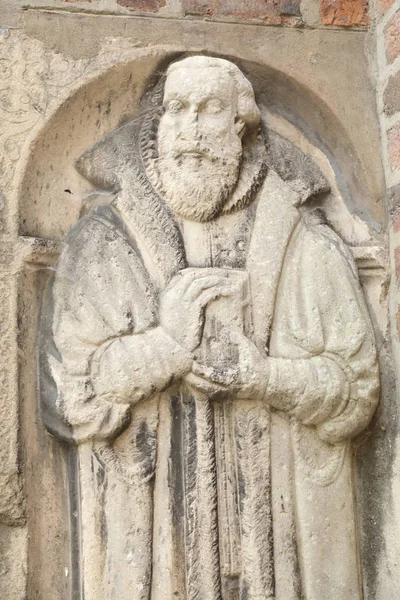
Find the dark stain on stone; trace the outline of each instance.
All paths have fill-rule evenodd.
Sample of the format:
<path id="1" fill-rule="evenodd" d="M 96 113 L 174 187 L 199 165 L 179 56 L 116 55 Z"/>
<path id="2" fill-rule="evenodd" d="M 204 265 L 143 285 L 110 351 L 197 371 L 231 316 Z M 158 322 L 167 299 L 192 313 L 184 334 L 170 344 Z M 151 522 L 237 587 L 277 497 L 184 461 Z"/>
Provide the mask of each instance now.
<path id="1" fill-rule="evenodd" d="M 186 14 L 198 15 L 206 17 L 217 17 L 221 16 L 236 17 L 243 19 L 260 19 L 275 24 L 281 24 L 280 17 L 301 17 L 300 0 L 254 0 L 250 3 L 239 0 L 183 0 L 183 7 Z"/>
<path id="2" fill-rule="evenodd" d="M 185 545 L 184 538 L 185 521 L 184 500 L 183 449 L 183 426 L 184 418 L 181 394 L 176 390 L 171 396 L 171 455 L 169 463 L 169 485 L 171 492 L 171 512 L 173 532 L 173 545 L 174 561 L 176 566 L 174 584 L 177 589 L 173 592 L 175 597 L 185 597 L 186 593 L 184 561 L 184 549 Z"/>
<path id="3" fill-rule="evenodd" d="M 143 11 L 156 13 L 163 7 L 166 6 L 166 0 L 117 0 L 117 4 L 125 7 L 130 9 Z"/>
<path id="4" fill-rule="evenodd" d="M 107 477 L 105 469 L 105 466 L 94 458 L 97 462 L 96 469 L 96 478 L 98 498 L 99 516 L 100 538 L 105 547 L 107 547 L 108 531 L 106 511 L 106 496 L 108 485 Z"/>
<path id="5" fill-rule="evenodd" d="M 155 459 L 156 435 L 153 429 L 149 427 L 147 421 L 143 419 L 140 423 L 135 435 L 135 443 L 136 451 L 144 468 L 144 477 L 151 476 L 154 472 L 155 466 Z"/>
<path id="6" fill-rule="evenodd" d="M 293 562 L 293 571 L 294 577 L 293 586 L 295 590 L 296 598 L 302 599 L 305 598 L 302 582 L 300 567 L 299 556 L 299 552 L 297 538 L 297 532 L 293 526 L 291 533 L 290 547 L 292 551 L 291 553 L 292 555 L 291 559 Z"/>
<path id="7" fill-rule="evenodd" d="M 355 454 L 357 502 L 362 562 L 363 579 L 366 598 L 373 598 L 377 597 L 381 565 L 386 563 L 385 526 L 388 522 L 388 516 L 393 511 L 392 482 L 394 475 L 393 469 L 395 458 L 396 441 L 399 429 L 399 418 L 396 400 L 396 391 L 395 376 L 390 358 L 391 354 L 390 348 L 384 346 L 380 351 L 381 373 L 385 374 L 381 381 L 381 393 L 380 404 L 369 428 L 353 442 L 353 449 Z"/>
<path id="8" fill-rule="evenodd" d="M 81 538 L 80 533 L 82 525 L 81 520 L 81 512 L 79 492 L 79 485 L 78 452 L 75 446 L 66 446 L 67 456 L 68 487 L 69 495 L 70 542 L 71 562 L 71 588 L 72 600 L 79 600 L 80 596 L 80 574 L 81 552 Z"/>

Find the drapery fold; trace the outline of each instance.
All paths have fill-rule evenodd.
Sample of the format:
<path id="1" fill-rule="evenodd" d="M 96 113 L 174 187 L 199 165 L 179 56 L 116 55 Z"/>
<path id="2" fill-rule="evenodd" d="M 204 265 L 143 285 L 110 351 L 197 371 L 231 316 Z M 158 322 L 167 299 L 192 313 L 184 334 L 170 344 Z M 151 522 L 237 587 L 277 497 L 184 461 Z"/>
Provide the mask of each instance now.
<path id="1" fill-rule="evenodd" d="M 376 406 L 378 378 L 372 329 L 351 258 L 339 238 L 323 225 L 310 225 L 299 215 L 292 190 L 271 170 L 257 199 L 257 210 L 246 266 L 251 281 L 253 340 L 273 365 L 271 387 L 264 400 L 233 400 L 231 420 L 236 441 L 240 543 L 239 598 L 333 600 L 339 597 L 361 598 L 349 439 L 368 423 Z M 218 506 L 216 500 L 215 413 L 211 402 L 173 383 L 166 392 L 164 378 L 157 390 L 138 382 L 152 380 L 151 360 L 139 361 L 140 373 L 132 385 L 145 390 L 135 401 L 134 392 L 112 398 L 113 376 L 118 390 L 121 364 L 110 351 L 115 339 L 151 338 L 157 327 L 157 291 L 161 281 L 152 282 L 150 262 L 128 213 L 119 212 L 117 205 L 97 208 L 72 231 L 60 261 L 53 288 L 54 347 L 48 353 L 48 364 L 59 389 L 52 405 L 74 440 L 81 443 L 80 456 L 85 587 L 87 600 L 102 598 L 160 600 L 166 597 L 220 599 L 221 541 L 215 537 Z M 91 380 L 93 357 L 103 343 L 106 349 L 95 369 L 102 369 L 103 391 L 96 393 L 96 383 Z M 166 368 L 181 373 L 170 348 L 162 356 Z M 311 387 L 308 393 L 302 377 L 293 377 L 296 368 L 314 373 L 314 378 L 304 377 Z M 114 421 L 107 411 L 122 411 Z"/>

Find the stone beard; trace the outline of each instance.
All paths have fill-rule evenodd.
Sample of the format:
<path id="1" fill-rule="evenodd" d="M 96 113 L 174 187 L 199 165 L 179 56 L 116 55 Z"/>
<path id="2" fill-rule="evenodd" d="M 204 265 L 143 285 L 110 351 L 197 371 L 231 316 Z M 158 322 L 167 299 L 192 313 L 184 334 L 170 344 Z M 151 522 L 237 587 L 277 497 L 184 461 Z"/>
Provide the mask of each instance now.
<path id="1" fill-rule="evenodd" d="M 173 212 L 186 219 L 204 222 L 211 220 L 217 216 L 231 195 L 238 181 L 242 152 L 242 145 L 239 136 L 234 132 L 226 137 L 223 145 L 216 146 L 212 139 L 204 139 L 200 141 L 171 140 L 171 135 L 164 129 L 162 119 L 159 126 L 158 141 L 159 157 L 155 163 L 159 174 L 162 193 Z"/>
<path id="2" fill-rule="evenodd" d="M 222 59 L 194 56 L 170 65 L 165 82 L 162 117 L 155 111 L 118 129 L 80 156 L 76 168 L 86 179 L 108 191 L 119 187 L 110 204 L 94 204 L 68 235 L 43 313 L 42 411 L 50 431 L 79 445 L 81 574 L 86 600 L 299 600 L 363 600 L 360 582 L 350 440 L 368 425 L 378 401 L 379 380 L 374 335 L 355 266 L 345 244 L 329 227 L 298 211 L 299 195 L 272 166 L 260 127 L 261 118 L 251 85 L 236 65 Z M 302 178 L 303 158 L 293 162 Z"/>

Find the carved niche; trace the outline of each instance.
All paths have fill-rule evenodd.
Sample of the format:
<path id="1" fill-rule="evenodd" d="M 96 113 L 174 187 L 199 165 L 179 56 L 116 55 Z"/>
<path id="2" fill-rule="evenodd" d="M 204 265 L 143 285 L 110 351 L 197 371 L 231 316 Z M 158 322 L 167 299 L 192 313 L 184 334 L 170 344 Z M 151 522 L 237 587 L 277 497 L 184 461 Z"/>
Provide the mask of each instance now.
<path id="1" fill-rule="evenodd" d="M 76 168 L 97 190 L 84 203 L 80 220 L 69 233 L 43 303 L 41 331 L 41 391 L 43 420 L 51 433 L 78 446 L 81 573 L 85 600 L 187 600 L 300 600 L 361 599 L 355 496 L 353 488 L 351 440 L 369 424 L 378 402 L 379 379 L 374 334 L 352 252 L 315 207 L 316 200 L 329 192 L 329 184 L 315 161 L 264 123 L 250 82 L 234 63 L 220 58 L 193 56 L 171 64 L 153 94 L 151 109 L 100 140 L 77 159 Z"/>

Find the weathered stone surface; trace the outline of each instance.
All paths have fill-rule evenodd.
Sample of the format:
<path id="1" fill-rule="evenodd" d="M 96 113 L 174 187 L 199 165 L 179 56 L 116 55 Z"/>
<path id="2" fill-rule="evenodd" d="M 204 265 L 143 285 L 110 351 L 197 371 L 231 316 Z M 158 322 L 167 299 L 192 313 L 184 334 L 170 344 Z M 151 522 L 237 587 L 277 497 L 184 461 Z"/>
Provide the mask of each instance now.
<path id="1" fill-rule="evenodd" d="M 80 597 L 80 570 L 85 554 L 93 552 L 94 545 L 81 547 L 81 528 L 85 528 L 85 541 L 102 539 L 100 559 L 87 566 L 92 576 L 87 587 L 100 599 L 104 582 L 97 574 L 104 546 L 119 549 L 109 553 L 107 580 L 112 581 L 119 600 L 127 593 L 126 583 L 147 557 L 136 550 L 147 547 L 148 537 L 132 544 L 131 535 L 145 535 L 145 528 L 124 534 L 139 512 L 151 521 L 151 496 L 146 496 L 146 487 L 132 491 L 133 471 L 126 468 L 134 447 L 151 454 L 152 436 L 146 399 L 134 406 L 134 416 L 146 424 L 131 440 L 126 432 L 112 442 L 112 453 L 106 443 L 94 457 L 91 442 L 81 442 L 77 451 L 44 432 L 42 417 L 38 412 L 36 349 L 38 346 L 37 323 L 43 291 L 65 241 L 66 232 L 76 224 L 82 211 L 99 210 L 111 201 L 111 195 L 97 189 L 74 169 L 74 162 L 95 141 L 117 140 L 116 153 L 135 141 L 134 119 L 145 114 L 155 79 L 165 70 L 165 65 L 187 51 L 227 57 L 239 65 L 253 84 L 268 134 L 268 166 L 305 202 L 300 209 L 308 228 L 314 229 L 313 216 L 322 208 L 331 227 L 351 247 L 374 326 L 381 368 L 382 398 L 372 423 L 353 443 L 364 600 L 387 600 L 399 596 L 399 580 L 395 575 L 399 556 L 397 478 L 400 476 L 396 449 L 399 438 L 391 344 L 396 345 L 396 332 L 391 339 L 387 322 L 388 285 L 385 247 L 381 244 L 387 231 L 373 80 L 370 79 L 364 48 L 368 40 L 365 32 L 321 27 L 318 18 L 313 22 L 313 29 L 262 27 L 263 18 L 220 14 L 214 17 L 191 15 L 184 19 L 179 2 L 170 0 L 158 12 L 147 11 L 143 4 L 123 7 L 114 0 L 70 5 L 61 0 L 38 0 L 21 10 L 7 0 L 1 23 L 24 29 L 1 33 L 5 43 L 1 56 L 4 76 L 0 84 L 2 164 L 0 174 L 4 204 L 1 205 L 1 269 L 8 292 L 0 290 L 1 326 L 7 336 L 2 347 L 3 372 L 9 372 L 9 379 L 2 376 L 1 412 L 5 435 L 0 437 L 3 481 L 1 485 L 2 519 L 14 526 L 2 526 L 0 597 L 17 599 L 70 600 Z M 242 314 L 238 305 L 247 299 L 248 281 L 235 268 L 223 273 L 236 279 L 237 293 L 223 308 L 224 298 L 206 308 L 211 320 L 223 313 L 229 323 L 233 314 Z M 227 234 L 218 230 L 218 243 L 212 249 L 213 256 L 222 261 L 243 260 L 243 234 L 226 254 Z M 181 522 L 180 472 L 166 467 L 156 481 L 161 496 L 170 476 L 179 496 L 174 506 L 175 524 Z M 278 579 L 277 600 L 288 600 L 288 590 L 295 579 L 292 562 L 276 565 L 283 578 Z M 288 435 L 271 446 L 271 461 L 283 475 L 287 462 L 280 462 L 290 444 Z M 166 537 L 155 547 L 156 565 L 168 563 L 171 543 Z M 198 231 L 194 237 L 186 233 L 185 251 L 193 262 L 201 247 Z M 236 512 L 221 505 L 219 519 L 230 524 L 226 530 L 237 532 Z M 193 403 L 175 404 L 174 423 L 189 415 Z M 241 549 L 221 543 L 221 561 L 239 556 Z M 174 458 L 188 438 L 177 436 L 172 449 L 165 445 L 159 455 L 172 453 Z M 106 181 L 107 172 L 116 175 L 108 159 L 97 172 L 98 186 Z M 271 487 L 274 512 L 282 518 L 280 488 Z M 217 465 L 225 464 L 226 481 L 233 483 L 232 462 L 217 454 Z M 302 507 L 299 513 L 306 538 L 312 525 Z M 220 425 L 233 416 L 217 409 L 214 418 Z M 111 379 L 111 371 L 97 381 L 103 392 Z M 169 425 L 170 413 L 161 410 L 158 424 Z M 224 441 L 219 434 L 217 448 L 230 448 L 229 436 Z M 291 515 L 290 497 L 284 495 L 285 515 Z M 144 374 L 145 353 L 138 355 L 137 365 Z M 156 515 L 163 523 L 169 523 L 170 511 Z M 396 299 L 392 297 L 392 324 L 396 324 Z M 126 16 L 137 12 L 148 12 L 146 19 Z M 273 413 L 272 428 L 284 427 Z M 141 465 L 147 474 L 153 463 L 146 461 Z M 188 459 L 184 468 L 193 473 L 193 463 Z M 79 474 L 85 483 L 81 494 L 77 478 Z M 304 2 L 302 22 L 309 23 Z M 184 563 L 178 550 L 174 558 L 182 566 Z M 107 250 L 115 246 L 116 240 L 108 239 Z M 301 17 L 287 17 L 289 26 Z M 391 185 L 396 182 L 396 170 L 391 172 Z M 113 298 L 118 297 L 119 287 L 113 286 Z M 276 548 L 285 546 L 275 535 Z M 115 567 L 119 574 L 117 581 L 111 575 Z M 323 265 L 320 253 L 314 263 Z M 91 274 L 93 262 L 84 267 Z M 399 243 L 393 232 L 393 248 Z M 119 272 L 113 261 L 111 272 Z M 220 485 L 217 494 L 226 494 Z"/>
<path id="2" fill-rule="evenodd" d="M 367 26 L 369 22 L 368 8 L 369 4 L 368 0 L 321 0 L 321 14 L 323 25 L 333 25 L 345 27 L 362 26 Z"/>
<path id="3" fill-rule="evenodd" d="M 329 185 L 312 161 L 288 142 L 272 136 L 268 154 L 252 86 L 234 63 L 218 58 L 196 56 L 170 64 L 164 85 L 157 84 L 142 118 L 129 122 L 82 154 L 76 164 L 79 173 L 103 191 L 103 196 L 92 196 L 84 208 L 86 214 L 70 232 L 43 309 L 40 341 L 43 418 L 51 433 L 79 445 L 84 597 L 88 598 L 139 598 L 157 600 L 167 597 L 218 599 L 243 595 L 299 599 L 306 593 L 329 600 L 345 595 L 361 600 L 350 440 L 369 424 L 379 400 L 378 364 L 373 332 L 353 260 L 338 236 L 306 208 L 311 199 L 329 191 Z"/>
<path id="4" fill-rule="evenodd" d="M 117 3 L 120 5 L 131 9 L 149 12 L 157 12 L 158 10 L 166 5 L 166 0 L 117 0 Z"/>
<path id="5" fill-rule="evenodd" d="M 27 596 L 26 574 L 27 568 L 27 560 L 26 543 L 27 531 L 23 528 L 16 528 L 0 524 L 0 589 L 3 598 L 18 600 L 25 600 Z"/>
<path id="6" fill-rule="evenodd" d="M 245 19 L 260 19 L 270 24 L 290 23 L 290 17 L 301 17 L 300 0 L 279 0 L 279 2 L 268 0 L 254 0 L 249 3 L 245 3 L 239 0 L 231 0 L 227 1 L 219 0 L 183 0 L 182 4 L 185 14 L 198 15 L 212 17 L 230 16 Z"/>

